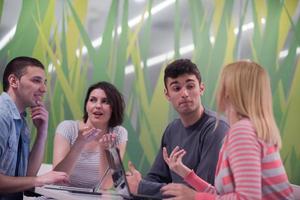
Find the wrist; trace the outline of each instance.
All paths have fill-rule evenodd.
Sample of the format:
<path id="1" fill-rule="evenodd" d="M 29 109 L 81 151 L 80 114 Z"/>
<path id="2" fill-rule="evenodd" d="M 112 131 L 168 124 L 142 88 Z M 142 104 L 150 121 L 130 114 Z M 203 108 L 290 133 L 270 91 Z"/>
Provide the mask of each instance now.
<path id="1" fill-rule="evenodd" d="M 34 180 L 34 187 L 42 187 L 44 185 L 38 176 L 37 176 L 33 178 Z"/>
<path id="2" fill-rule="evenodd" d="M 183 178 L 185 178 L 192 170 L 185 166 L 184 166 L 178 170 L 178 174 Z"/>
<path id="3" fill-rule="evenodd" d="M 48 130 L 48 126 L 44 126 L 46 127 L 37 127 L 36 131 L 37 129 L 37 136 L 40 136 L 47 137 Z"/>

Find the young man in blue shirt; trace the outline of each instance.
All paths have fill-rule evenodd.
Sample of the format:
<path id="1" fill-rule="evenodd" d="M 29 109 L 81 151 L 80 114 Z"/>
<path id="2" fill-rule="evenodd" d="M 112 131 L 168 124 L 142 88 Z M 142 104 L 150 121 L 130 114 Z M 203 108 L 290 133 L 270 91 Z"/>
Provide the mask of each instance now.
<path id="1" fill-rule="evenodd" d="M 42 176 L 36 176 L 42 162 L 44 154 L 45 144 L 47 139 L 48 119 L 48 113 L 42 101 L 44 95 L 46 91 L 46 77 L 43 64 L 36 59 L 28 57 L 16 57 L 8 63 L 4 71 L 3 78 L 3 91 L 0 97 L 0 186 L 0 200 L 13 200 L 23 199 L 23 191 L 34 187 L 57 182 L 66 182 L 68 177 L 65 173 L 52 171 Z M 25 119 L 26 115 L 25 108 L 30 108 L 30 117 L 37 130 L 36 138 L 30 152 L 30 133 Z"/>

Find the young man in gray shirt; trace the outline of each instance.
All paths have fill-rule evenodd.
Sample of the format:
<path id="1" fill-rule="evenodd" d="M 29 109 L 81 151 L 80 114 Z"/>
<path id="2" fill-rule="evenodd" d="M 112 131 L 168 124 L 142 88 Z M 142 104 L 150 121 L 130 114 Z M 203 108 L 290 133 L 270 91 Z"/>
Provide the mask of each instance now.
<path id="1" fill-rule="evenodd" d="M 183 158 L 183 163 L 195 171 L 196 174 L 206 181 L 213 185 L 214 181 L 215 171 L 219 153 L 225 133 L 229 127 L 227 123 L 222 119 L 217 120 L 216 113 L 204 108 L 201 102 L 201 97 L 204 93 L 205 87 L 201 79 L 200 73 L 196 65 L 187 59 L 179 59 L 169 64 L 165 69 L 164 80 L 165 88 L 164 92 L 167 99 L 173 106 L 179 115 L 179 119 L 176 119 L 168 125 L 162 137 L 161 146 L 154 162 L 149 172 L 143 180 L 140 174 L 129 161 L 129 172 L 127 178 L 131 192 L 137 194 L 144 194 L 161 197 L 160 188 L 164 185 L 170 183 L 184 183 L 182 178 L 170 170 L 163 158 L 163 147 L 165 147 L 169 153 L 177 146 L 185 149 L 187 153 Z"/>

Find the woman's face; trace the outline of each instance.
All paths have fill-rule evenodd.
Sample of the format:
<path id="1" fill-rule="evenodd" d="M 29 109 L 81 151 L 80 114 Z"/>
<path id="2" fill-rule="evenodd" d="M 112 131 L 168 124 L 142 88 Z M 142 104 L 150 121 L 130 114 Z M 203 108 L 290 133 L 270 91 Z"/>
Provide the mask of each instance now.
<path id="1" fill-rule="evenodd" d="M 112 111 L 111 105 L 110 105 L 105 92 L 102 89 L 98 88 L 93 90 L 90 94 L 89 98 L 86 105 L 86 110 L 88 114 L 88 119 L 87 121 L 91 123 L 94 127 L 99 128 L 103 128 L 108 126 L 108 123 L 110 119 Z"/>

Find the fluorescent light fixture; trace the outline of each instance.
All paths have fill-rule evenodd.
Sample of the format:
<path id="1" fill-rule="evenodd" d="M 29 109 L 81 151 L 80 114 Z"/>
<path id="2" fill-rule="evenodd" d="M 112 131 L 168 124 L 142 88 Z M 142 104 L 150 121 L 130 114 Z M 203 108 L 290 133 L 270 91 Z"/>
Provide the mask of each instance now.
<path id="1" fill-rule="evenodd" d="M 279 53 L 279 58 L 283 58 L 287 56 L 289 52 L 288 50 L 284 50 Z M 300 53 L 300 47 L 297 47 L 296 51 L 296 55 L 299 55 Z"/>
<path id="2" fill-rule="evenodd" d="M 53 73 L 55 70 L 53 63 L 50 63 L 48 66 L 48 73 Z M 57 64 L 60 65 L 62 64 L 60 62 L 57 58 Z"/>
<path id="3" fill-rule="evenodd" d="M 242 28 L 241 28 L 243 32 L 254 28 L 254 24 L 255 23 L 252 22 L 242 25 Z M 234 30 L 234 34 L 237 35 L 239 31 L 239 28 L 235 28 Z M 265 22 L 265 18 L 261 18 L 261 24 L 265 24 L 266 20 Z"/>
<path id="4" fill-rule="evenodd" d="M 12 39 L 15 33 L 16 29 L 16 25 L 1 39 L 0 44 L 0 49 L 4 48 L 7 43 Z"/>
<path id="5" fill-rule="evenodd" d="M 175 3 L 175 0 L 167 0 L 157 5 L 153 7 L 152 6 L 151 12 L 150 10 L 152 16 L 158 13 L 166 8 L 171 5 Z M 135 26 L 139 23 L 140 23 L 143 17 L 143 15 L 141 14 L 128 21 L 128 26 L 131 28 Z M 95 48 L 100 46 L 102 42 L 102 37 L 100 37 L 92 41 L 93 48 L 94 46 Z M 82 51 L 82 55 L 84 55 L 87 53 L 87 49 L 84 45 L 81 50 Z M 117 33 L 118 35 L 120 34 L 122 30 L 121 26 L 120 25 L 117 29 Z M 149 17 L 149 13 L 146 11 L 144 15 L 144 20 L 148 18 Z M 76 52 L 77 57 L 79 57 L 79 49 L 77 49 Z M 115 34 L 113 31 L 112 35 L 114 36 Z"/>
<path id="6" fill-rule="evenodd" d="M 243 32 L 254 28 L 254 24 L 255 23 L 252 22 L 242 25 L 242 29 L 241 27 L 242 31 Z M 237 35 L 239 32 L 239 28 L 235 28 L 234 30 L 234 34 Z"/>
<path id="7" fill-rule="evenodd" d="M 147 62 L 147 66 L 150 67 L 155 66 L 155 65 L 171 59 L 174 57 L 175 52 L 173 51 L 169 51 L 169 52 L 153 57 L 148 59 Z M 194 46 L 195 45 L 191 44 L 180 48 L 179 51 L 181 55 L 183 55 L 192 52 L 194 50 Z M 134 72 L 134 67 L 133 65 L 129 65 L 125 67 L 125 75 L 130 74 Z M 143 63 L 141 63 L 142 68 L 143 67 Z"/>

